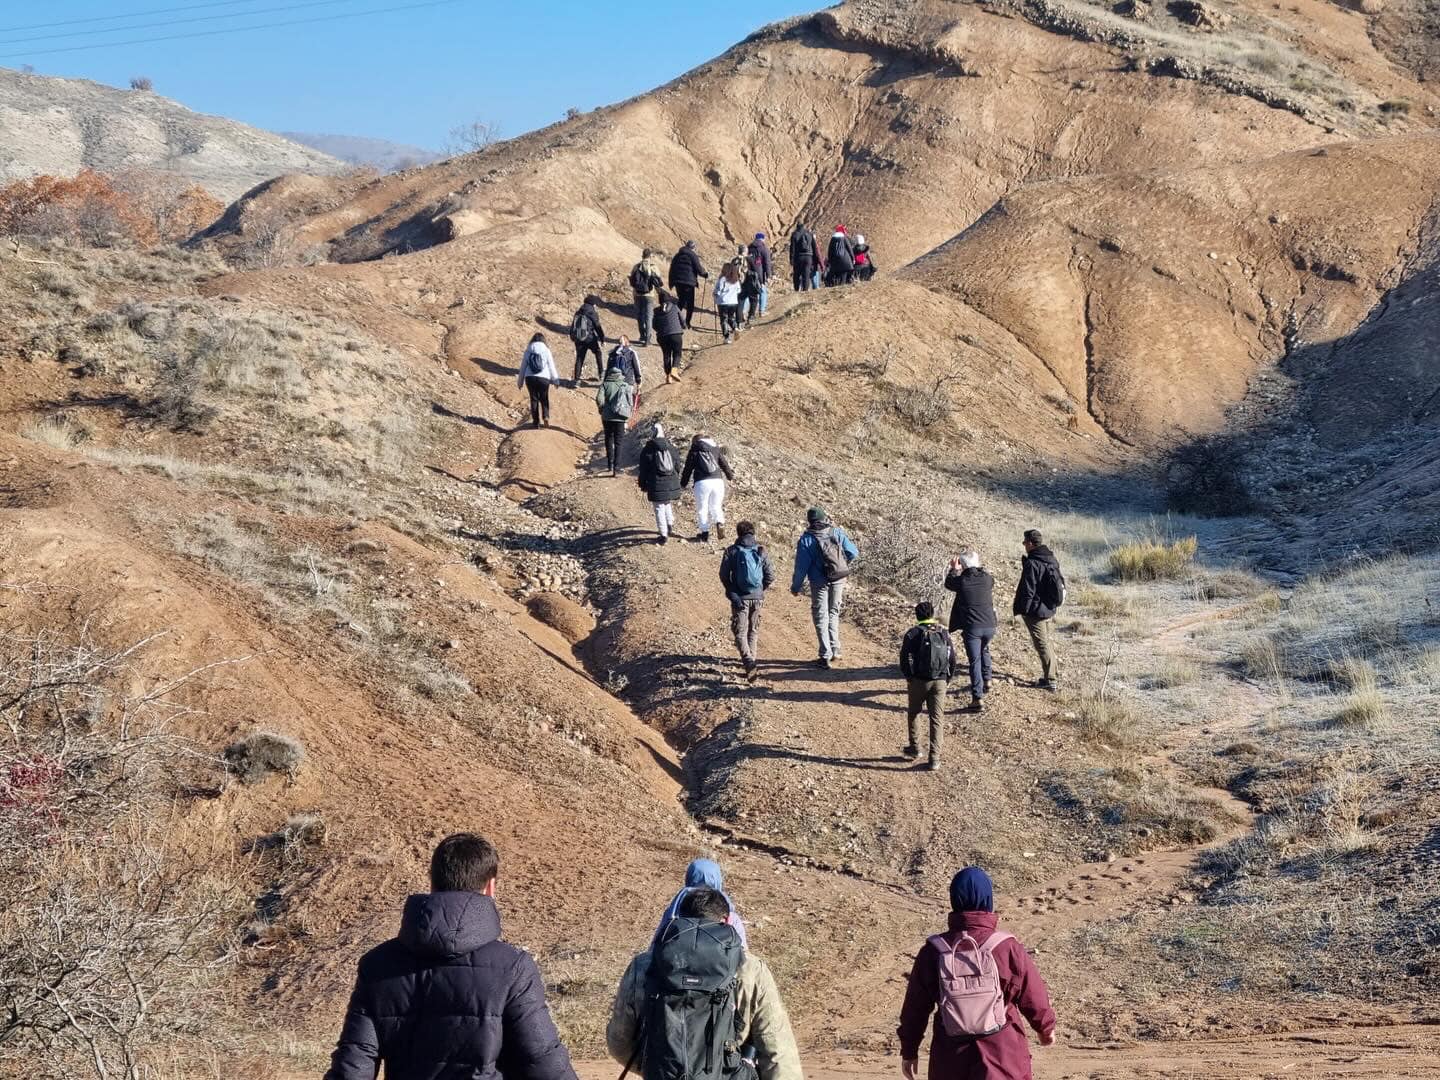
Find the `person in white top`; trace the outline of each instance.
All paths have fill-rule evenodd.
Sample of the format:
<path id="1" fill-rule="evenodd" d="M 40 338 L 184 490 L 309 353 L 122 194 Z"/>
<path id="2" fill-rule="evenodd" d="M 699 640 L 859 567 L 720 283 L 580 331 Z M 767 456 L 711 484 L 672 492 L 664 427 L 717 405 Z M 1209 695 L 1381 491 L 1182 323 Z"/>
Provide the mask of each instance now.
<path id="1" fill-rule="evenodd" d="M 532 338 L 522 358 L 517 377 L 517 386 L 527 388 L 529 393 L 532 427 L 549 426 L 549 388 L 559 382 L 558 372 L 543 333 L 536 333 Z"/>

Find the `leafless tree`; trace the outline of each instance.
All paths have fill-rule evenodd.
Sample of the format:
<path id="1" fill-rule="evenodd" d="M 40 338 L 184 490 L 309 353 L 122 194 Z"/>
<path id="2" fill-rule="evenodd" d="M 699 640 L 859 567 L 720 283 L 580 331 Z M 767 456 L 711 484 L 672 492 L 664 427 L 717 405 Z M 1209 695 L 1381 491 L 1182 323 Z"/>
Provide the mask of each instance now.
<path id="1" fill-rule="evenodd" d="M 501 137 L 499 124 L 478 120 L 456 126 L 450 130 L 444 149 L 448 156 L 456 156 L 481 151 L 499 141 Z"/>

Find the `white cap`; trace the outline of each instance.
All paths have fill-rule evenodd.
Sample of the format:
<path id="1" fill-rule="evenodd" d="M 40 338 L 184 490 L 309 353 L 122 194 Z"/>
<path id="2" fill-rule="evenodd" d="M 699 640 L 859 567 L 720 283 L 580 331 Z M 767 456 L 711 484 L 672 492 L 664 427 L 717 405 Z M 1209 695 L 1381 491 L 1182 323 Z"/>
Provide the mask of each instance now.
<path id="1" fill-rule="evenodd" d="M 865 245 L 866 242 L 863 234 L 857 234 L 856 240 L 858 245 Z"/>

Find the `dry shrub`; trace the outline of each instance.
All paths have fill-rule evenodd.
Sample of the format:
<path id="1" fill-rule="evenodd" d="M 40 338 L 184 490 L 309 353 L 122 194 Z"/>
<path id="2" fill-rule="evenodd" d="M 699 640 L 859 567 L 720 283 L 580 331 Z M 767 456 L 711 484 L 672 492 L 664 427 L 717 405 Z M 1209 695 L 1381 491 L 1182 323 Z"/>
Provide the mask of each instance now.
<path id="1" fill-rule="evenodd" d="M 1346 695 L 1339 711 L 1334 718 L 1334 723 L 1338 726 L 1349 728 L 1372 729 L 1386 718 L 1387 714 L 1386 704 L 1376 688 L 1361 690 L 1355 690 Z"/>
<path id="2" fill-rule="evenodd" d="M 1075 603 L 1088 609 L 1091 614 L 1099 618 L 1119 618 L 1131 615 L 1133 610 L 1130 598 L 1124 593 L 1090 584 L 1084 584 L 1073 590 L 1073 595 L 1069 597 Z"/>
<path id="3" fill-rule="evenodd" d="M 186 239 L 221 216 L 223 205 L 202 188 L 155 171 L 135 171 L 109 176 L 87 168 L 71 179 L 44 175 L 14 182 L 0 189 L 0 234 L 72 239 L 91 246 L 102 247 L 119 243 L 144 247 Z"/>
<path id="4" fill-rule="evenodd" d="M 1199 681 L 1201 673 L 1200 667 L 1195 661 L 1182 657 L 1167 657 L 1161 659 L 1155 670 L 1146 681 L 1153 688 L 1170 689 L 1191 685 Z"/>
<path id="5" fill-rule="evenodd" d="M 1173 579 L 1183 576 L 1193 563 L 1199 544 L 1194 535 L 1167 543 L 1154 539 L 1138 541 L 1118 546 L 1109 552 L 1109 567 L 1112 574 L 1121 581 L 1153 581 Z"/>
<path id="6" fill-rule="evenodd" d="M 305 757 L 302 744 L 292 737 L 270 731 L 256 731 L 230 744 L 223 752 L 222 756 L 227 768 L 245 784 L 249 785 L 261 782 L 273 774 L 281 774 L 293 781 Z"/>
<path id="7" fill-rule="evenodd" d="M 1255 506 L 1244 474 L 1245 450 L 1238 442 L 1222 437 L 1212 437 L 1195 441 L 1172 452 L 1165 468 L 1167 505 L 1174 511 L 1214 517 L 1238 516 L 1251 512 Z"/>

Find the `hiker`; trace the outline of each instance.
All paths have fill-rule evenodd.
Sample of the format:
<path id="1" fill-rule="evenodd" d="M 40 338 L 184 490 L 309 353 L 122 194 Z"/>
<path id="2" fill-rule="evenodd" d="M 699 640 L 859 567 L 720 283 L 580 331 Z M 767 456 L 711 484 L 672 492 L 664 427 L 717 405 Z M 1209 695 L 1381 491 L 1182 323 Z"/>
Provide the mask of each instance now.
<path id="1" fill-rule="evenodd" d="M 638 357 L 634 350 L 630 345 L 628 336 L 621 334 L 617 343 L 610 352 L 606 364 L 606 372 L 618 366 L 627 380 L 638 392 L 642 378 Z"/>
<path id="2" fill-rule="evenodd" d="M 859 234 L 856 238 L 854 250 L 854 269 L 856 278 L 863 282 L 868 282 L 873 278 L 876 268 L 872 254 L 863 234 Z"/>
<path id="3" fill-rule="evenodd" d="M 532 427 L 538 428 L 542 422 L 548 427 L 550 410 L 549 395 L 550 387 L 559 383 L 558 372 L 543 333 L 535 333 L 527 346 L 518 370 L 517 385 L 525 387 L 529 394 Z"/>
<path id="4" fill-rule="evenodd" d="M 687 240 L 672 259 L 669 269 L 667 284 L 675 290 L 679 305 L 685 313 L 685 329 L 691 329 L 695 308 L 695 293 L 699 280 L 709 277 L 696 252 L 694 240 Z"/>
<path id="5" fill-rule="evenodd" d="M 795 292 L 807 291 L 812 287 L 813 273 L 819 261 L 816 240 L 807 226 L 802 223 L 797 225 L 791 236 L 789 246 L 789 255 L 792 268 L 792 286 Z"/>
<path id="6" fill-rule="evenodd" d="M 1025 947 L 1009 933 L 998 928 L 993 908 L 993 886 L 987 874 L 979 867 L 968 867 L 956 874 L 950 885 L 950 912 L 947 932 L 931 936 L 917 954 L 907 985 L 898 1031 L 904 1080 L 916 1080 L 919 1052 L 931 1011 L 935 1012 L 927 1072 L 928 1080 L 1032 1080 L 1031 1057 L 1022 1018 L 1035 1030 L 1043 1047 L 1055 1044 L 1056 1019 L 1043 978 Z"/>
<path id="7" fill-rule="evenodd" d="M 736 929 L 725 922 L 731 909 L 723 893 L 704 887 L 691 890 L 679 902 L 677 913 L 653 947 L 635 956 L 623 974 L 606 1031 L 607 1048 L 615 1061 L 638 1072 L 642 1080 L 726 1080 L 741 1072 L 743 1059 L 751 1060 L 759 1080 L 803 1080 L 798 1048 L 772 973 L 762 959 L 745 947 Z"/>
<path id="8" fill-rule="evenodd" d="M 741 271 L 741 277 L 737 320 L 747 329 L 751 326 L 753 319 L 760 313 L 763 287 L 756 259 L 747 252 L 737 257 L 737 264 Z"/>
<path id="9" fill-rule="evenodd" d="M 596 394 L 596 402 L 602 422 L 607 464 L 612 477 L 616 476 L 619 463 L 621 443 L 629 420 L 633 413 L 636 400 L 636 388 L 626 377 L 623 366 L 618 365 L 608 370 Z"/>
<path id="10" fill-rule="evenodd" d="M 718 573 L 732 608 L 732 631 L 748 682 L 755 682 L 757 669 L 756 655 L 764 594 L 772 585 L 774 578 L 773 565 L 764 547 L 757 543 L 754 524 L 742 520 L 736 527 L 736 542 L 723 553 Z"/>
<path id="11" fill-rule="evenodd" d="M 652 436 L 641 450 L 637 473 L 637 483 L 645 492 L 653 508 L 658 532 L 658 544 L 665 545 L 674 526 L 674 503 L 682 492 L 676 449 L 666 436 L 662 425 L 656 422 Z"/>
<path id="12" fill-rule="evenodd" d="M 633 292 L 640 347 L 649 347 L 656 291 L 660 289 L 662 281 L 652 261 L 655 253 L 647 248 L 642 253 L 641 260 L 630 270 L 629 281 Z"/>
<path id="13" fill-rule="evenodd" d="M 576 350 L 575 372 L 573 385 L 579 386 L 586 356 L 593 350 L 598 378 L 603 377 L 603 361 L 601 347 L 606 337 L 600 320 L 597 306 L 601 299 L 593 293 L 585 297 L 584 301 L 572 319 L 570 334 Z"/>
<path id="14" fill-rule="evenodd" d="M 662 916 L 652 941 L 652 949 L 659 943 L 666 929 L 678 914 L 681 903 L 691 892 L 701 888 L 713 889 L 724 897 L 730 911 L 724 922 L 736 929 L 742 947 L 748 947 L 746 929 L 739 912 L 729 895 L 724 892 L 722 870 L 716 861 L 706 858 L 696 858 L 687 867 L 684 884 L 672 899 Z"/>
<path id="15" fill-rule="evenodd" d="M 826 270 L 825 281 L 828 286 L 851 283 L 854 265 L 854 253 L 852 244 L 844 225 L 838 225 L 830 240 L 826 260 Z"/>
<path id="16" fill-rule="evenodd" d="M 945 693 L 956 663 L 955 651 L 950 636 L 934 617 L 934 605 L 927 600 L 915 606 L 916 625 L 905 634 L 900 649 L 899 664 L 908 686 L 907 722 L 908 742 L 902 753 L 909 759 L 918 758 L 917 723 L 920 710 L 927 709 L 929 721 L 929 746 L 927 768 L 931 771 L 938 770 L 943 738 L 943 714 Z"/>
<path id="17" fill-rule="evenodd" d="M 431 892 L 411 895 L 405 902 L 398 936 L 367 952 L 359 961 L 357 977 L 326 1080 L 374 1080 L 383 1065 L 385 1076 L 399 1080 L 445 1076 L 500 1076 L 502 1062 L 507 1080 L 575 1080 L 575 1073 L 548 1010 L 540 972 L 529 952 L 501 940 L 501 924 L 494 899 L 499 857 L 491 844 L 476 834 L 458 833 L 443 839 L 433 851 L 430 867 Z"/>
<path id="18" fill-rule="evenodd" d="M 685 326 L 682 313 L 674 295 L 662 289 L 658 295 L 658 303 L 653 318 L 653 324 L 662 353 L 662 358 L 667 384 L 680 378 L 680 364 L 684 343 Z"/>
<path id="19" fill-rule="evenodd" d="M 748 254 L 756 269 L 760 285 L 758 314 L 763 316 L 768 308 L 768 285 L 773 269 L 773 258 L 764 232 L 757 232 L 748 249 Z"/>
<path id="20" fill-rule="evenodd" d="M 819 645 L 818 667 L 828 668 L 841 657 L 839 623 L 846 579 L 859 555 L 858 550 L 843 528 L 832 524 L 823 508 L 816 506 L 807 511 L 807 528 L 797 543 L 791 587 L 791 595 L 798 596 L 807 580 L 810 586 L 812 617 Z"/>
<path id="21" fill-rule="evenodd" d="M 982 712 L 984 696 L 990 692 L 992 674 L 991 645 L 998 623 L 993 601 L 994 578 L 981 567 L 980 557 L 974 550 L 967 550 L 949 564 L 944 584 L 946 589 L 956 593 L 949 620 L 950 633 L 959 633 L 968 662 L 972 697 L 970 708 L 972 712 Z"/>
<path id="22" fill-rule="evenodd" d="M 739 330 L 739 310 L 741 286 L 741 276 L 735 259 L 726 263 L 716 280 L 714 288 L 714 295 L 724 344 L 731 344 L 733 335 Z"/>
<path id="23" fill-rule="evenodd" d="M 1065 598 L 1065 581 L 1055 554 L 1044 544 L 1041 530 L 1029 529 L 1023 535 L 1024 555 L 1012 611 L 1023 620 L 1042 667 L 1042 677 L 1038 684 L 1041 689 L 1054 691 L 1058 688 L 1057 677 L 1058 660 L 1051 637 L 1050 624 Z"/>
<path id="24" fill-rule="evenodd" d="M 724 505 L 726 480 L 734 481 L 734 474 L 722 448 L 712 439 L 702 433 L 697 433 L 692 439 L 681 477 L 681 488 L 691 484 L 692 478 L 698 526 L 697 541 L 708 542 L 712 524 L 718 537 L 724 539 Z"/>

